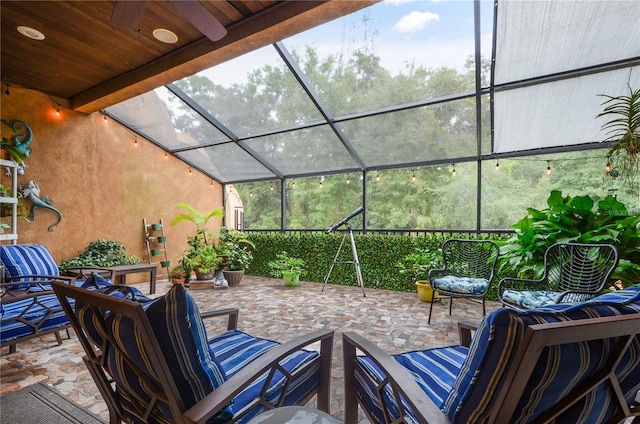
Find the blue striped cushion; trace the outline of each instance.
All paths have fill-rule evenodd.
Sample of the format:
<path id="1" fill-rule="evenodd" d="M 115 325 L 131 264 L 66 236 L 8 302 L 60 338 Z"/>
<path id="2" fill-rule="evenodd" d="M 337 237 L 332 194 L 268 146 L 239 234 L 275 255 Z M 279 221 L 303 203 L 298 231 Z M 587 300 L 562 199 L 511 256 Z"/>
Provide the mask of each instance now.
<path id="1" fill-rule="evenodd" d="M 2 245 L 0 248 L 0 260 L 5 266 L 7 271 L 11 277 L 18 277 L 28 275 L 40 275 L 59 276 L 59 271 L 58 266 L 46 247 L 39 245 Z"/>
<path id="2" fill-rule="evenodd" d="M 453 346 L 391 355 L 404 368 L 431 399 L 437 407 L 441 407 L 448 396 L 463 364 L 468 354 L 468 349 L 462 346 Z M 366 404 L 366 408 L 380 424 L 385 422 L 382 404 L 377 393 L 377 388 L 362 375 L 360 369 L 356 367 L 356 385 L 362 401 Z M 382 371 L 371 359 L 365 356 L 358 356 L 356 360 L 370 377 L 379 385 L 387 378 Z M 393 400 L 392 389 L 387 383 L 384 387 L 384 404 L 389 405 L 393 419 L 398 419 L 400 414 Z M 404 417 L 407 421 L 418 421 L 405 403 L 405 409 L 409 415 Z"/>
<path id="3" fill-rule="evenodd" d="M 486 317 L 481 324 L 473 340 L 468 357 L 463 366 L 443 409 L 453 423 L 476 422 L 486 420 L 494 400 L 511 366 L 518 365 L 513 363 L 513 358 L 527 326 L 538 324 L 626 314 L 640 313 L 640 287 L 632 287 L 621 291 L 610 293 L 578 304 L 559 304 L 545 308 L 519 311 L 508 308 L 499 309 Z M 579 384 L 595 364 L 606 358 L 611 348 L 611 343 L 595 341 L 564 345 L 560 348 L 546 349 L 536 366 L 525 392 L 529 394 L 519 401 L 515 420 L 528 421 L 557 402 L 561 394 Z M 616 411 L 603 409 L 602 405 L 609 404 L 606 399 L 614 394 L 606 387 L 602 387 L 597 393 L 578 403 L 564 413 L 556 422 L 588 422 L 611 418 Z M 637 336 L 630 351 L 617 368 L 617 372 L 623 393 L 630 405 L 640 387 L 640 341 Z"/>
<path id="4" fill-rule="evenodd" d="M 230 330 L 210 340 L 209 346 L 229 379 L 248 364 L 278 345 L 275 341 L 252 336 L 239 330 Z M 300 400 L 304 398 L 315 388 L 320 377 L 320 369 L 319 352 L 300 350 L 280 361 L 280 366 L 288 372 L 293 372 L 309 365 L 307 370 L 291 382 L 286 388 L 285 400 L 283 406 L 298 404 Z M 267 375 L 264 375 L 234 398 L 234 410 L 241 410 L 258 396 Z M 271 402 L 280 396 L 285 385 L 284 375 L 279 370 L 274 376 L 269 386 L 266 397 Z M 250 410 L 239 422 L 245 422 L 266 409 L 259 405 Z"/>
<path id="5" fill-rule="evenodd" d="M 146 312 L 162 351 L 170 367 L 171 373 L 178 390 L 181 394 L 185 408 L 189 408 L 224 383 L 226 375 L 209 348 L 206 332 L 201 316 L 195 302 L 182 285 L 174 285 L 166 295 L 151 303 Z M 230 406 L 219 414 L 230 417 L 234 414 Z"/>
<path id="6" fill-rule="evenodd" d="M 3 302 L 0 317 L 0 341 L 3 343 L 13 341 L 25 336 L 32 335 L 39 331 L 44 331 L 62 327 L 69 325 L 69 321 L 61 307 L 55 294 L 47 294 L 34 298 L 29 298 L 14 302 Z"/>

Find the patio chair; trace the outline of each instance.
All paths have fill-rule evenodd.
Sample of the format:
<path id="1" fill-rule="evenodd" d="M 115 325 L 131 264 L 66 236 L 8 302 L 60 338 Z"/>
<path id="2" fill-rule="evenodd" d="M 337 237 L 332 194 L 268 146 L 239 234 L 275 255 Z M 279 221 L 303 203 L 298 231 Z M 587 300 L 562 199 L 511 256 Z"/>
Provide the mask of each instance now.
<path id="1" fill-rule="evenodd" d="M 51 287 L 51 281 L 63 281 L 69 284 L 82 285 L 89 274 L 89 269 L 78 270 L 71 276 L 61 276 L 57 264 L 45 246 L 33 244 L 0 245 L 0 306 L 0 347 L 9 346 L 9 353 L 15 353 L 17 343 L 33 338 L 53 333 L 59 346 L 63 342 L 62 331 L 69 338 L 69 322 Z M 91 273 L 98 273 L 109 278 L 113 278 L 113 273 L 103 268 L 91 268 Z"/>
<path id="2" fill-rule="evenodd" d="M 194 301 L 182 285 L 174 285 L 166 295 L 142 304 L 130 296 L 128 286 L 122 286 L 116 297 L 95 291 L 54 283 L 54 290 L 61 302 L 85 351 L 84 361 L 108 406 L 111 424 L 123 421 L 138 423 L 219 423 L 245 422 L 262 411 L 282 406 L 304 405 L 315 397 L 317 409 L 328 412 L 333 331 L 320 330 L 303 335 L 283 344 L 252 336 L 237 329 L 238 309 L 230 309 L 200 314 Z M 227 331 L 208 340 L 202 318 L 225 317 Z"/>
<path id="3" fill-rule="evenodd" d="M 503 305 L 523 309 L 540 307 L 559 303 L 576 302 L 586 300 L 600 294 L 618 263 L 618 254 L 614 246 L 605 244 L 556 243 L 547 249 L 544 256 L 544 274 L 539 280 L 512 278 L 503 278 L 498 285 L 498 296 Z"/>
<path id="4" fill-rule="evenodd" d="M 482 300 L 483 317 L 486 313 L 485 298 L 493 279 L 495 268 L 499 254 L 499 247 L 495 242 L 488 240 L 472 240 L 450 239 L 443 242 L 442 249 L 443 269 L 431 269 L 428 274 L 431 287 L 440 294 L 449 297 L 449 316 L 452 312 L 453 297 L 462 297 Z M 431 296 L 428 323 L 430 323 L 435 296 Z"/>
<path id="5" fill-rule="evenodd" d="M 472 336 L 473 326 L 459 325 L 461 345 L 389 355 L 361 335 L 349 332 L 343 334 L 345 401 L 345 424 L 356 424 L 359 406 L 372 423 L 457 423 L 618 423 L 632 416 L 640 416 L 640 408 L 632 405 L 640 387 L 640 287 L 632 287 L 576 304 L 561 304 L 546 308 L 522 311 L 510 308 L 501 308 L 487 315 Z"/>

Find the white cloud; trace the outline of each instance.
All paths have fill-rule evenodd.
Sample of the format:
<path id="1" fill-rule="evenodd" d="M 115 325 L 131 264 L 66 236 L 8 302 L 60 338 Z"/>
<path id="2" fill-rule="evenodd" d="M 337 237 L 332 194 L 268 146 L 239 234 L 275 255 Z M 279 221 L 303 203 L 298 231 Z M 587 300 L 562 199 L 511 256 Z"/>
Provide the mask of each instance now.
<path id="1" fill-rule="evenodd" d="M 437 22 L 441 19 L 438 14 L 430 12 L 422 12 L 414 11 L 402 17 L 393 27 L 393 29 L 401 33 L 415 33 L 425 28 L 430 22 Z"/>

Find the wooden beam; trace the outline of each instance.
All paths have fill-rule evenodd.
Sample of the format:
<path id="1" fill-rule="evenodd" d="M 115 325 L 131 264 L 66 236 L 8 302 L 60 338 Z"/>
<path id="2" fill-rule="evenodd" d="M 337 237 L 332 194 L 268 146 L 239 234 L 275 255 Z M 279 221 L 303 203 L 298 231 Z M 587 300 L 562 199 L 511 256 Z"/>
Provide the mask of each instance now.
<path id="1" fill-rule="evenodd" d="M 191 75 L 215 65 L 229 60 L 329 21 L 351 13 L 375 3 L 380 0 L 326 1 L 309 1 L 283 2 L 279 3 L 249 18 L 228 27 L 228 35 L 219 41 L 214 43 L 205 37 L 152 62 L 90 89 L 72 98 L 71 103 L 74 110 L 85 113 L 92 113 L 152 90 L 158 87 Z"/>

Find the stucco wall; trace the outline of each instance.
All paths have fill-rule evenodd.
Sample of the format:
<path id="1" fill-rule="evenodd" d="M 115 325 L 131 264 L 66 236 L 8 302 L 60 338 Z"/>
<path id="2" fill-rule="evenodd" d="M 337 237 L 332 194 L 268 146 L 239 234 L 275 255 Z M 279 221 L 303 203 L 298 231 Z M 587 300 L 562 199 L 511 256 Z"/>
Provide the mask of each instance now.
<path id="1" fill-rule="evenodd" d="M 189 166 L 172 156 L 166 158 L 163 151 L 138 135 L 136 148 L 134 134 L 110 118 L 105 122 L 101 113 L 86 115 L 62 108 L 60 118 L 55 113 L 57 103 L 47 95 L 31 90 L 11 87 L 10 95 L 0 97 L 1 117 L 9 121 L 20 120 L 28 124 L 33 131 L 32 153 L 26 160 L 29 169 L 18 180 L 18 185 L 26 185 L 30 179 L 40 183 L 41 197 L 48 196 L 64 218 L 50 233 L 47 229 L 58 217 L 50 210 L 37 209 L 34 222 L 18 221 L 19 243 L 38 243 L 47 246 L 58 263 L 81 253 L 90 242 L 99 239 L 117 240 L 123 243 L 129 255 L 135 254 L 147 262 L 147 256 L 143 234 L 143 217 L 149 222 L 158 222 L 163 219 L 167 236 L 167 249 L 172 265 L 176 264 L 179 257 L 186 248 L 186 235 L 196 230 L 191 223 L 183 222 L 174 227 L 169 224 L 174 215 L 185 211 L 175 205 L 180 202 L 189 204 L 201 211 L 208 211 L 222 205 L 222 186 L 216 182 L 211 187 L 211 179 L 194 170 L 189 176 Z M 145 275 L 129 275 L 127 281 L 135 282 L 145 278 Z M 15 135 L 10 129 L 3 125 L 2 134 L 7 137 Z M 7 186 L 10 180 L 2 171 L 2 182 Z M 159 268 L 159 277 L 166 276 L 166 270 Z M 221 220 L 216 220 L 212 225 L 222 225 Z M 156 257 L 153 262 L 161 260 Z"/>

